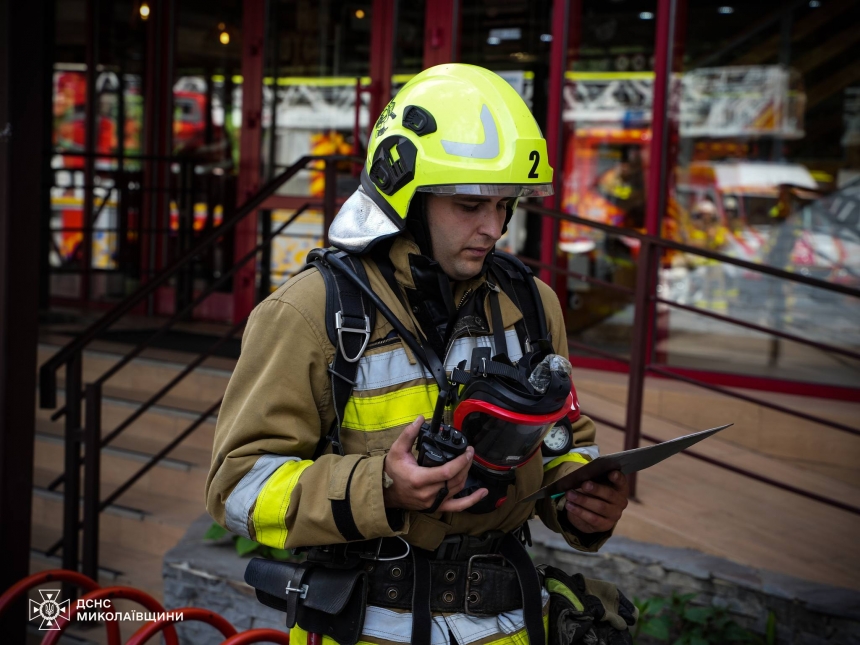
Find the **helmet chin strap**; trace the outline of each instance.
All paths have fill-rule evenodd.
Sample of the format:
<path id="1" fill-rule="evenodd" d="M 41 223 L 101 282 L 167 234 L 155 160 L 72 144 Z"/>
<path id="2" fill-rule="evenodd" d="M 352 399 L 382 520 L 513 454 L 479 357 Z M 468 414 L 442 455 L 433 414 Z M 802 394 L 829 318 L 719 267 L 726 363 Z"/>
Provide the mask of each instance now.
<path id="1" fill-rule="evenodd" d="M 405 220 L 406 228 L 412 235 L 419 248 L 421 254 L 429 258 L 433 259 L 432 244 L 426 210 L 426 195 L 420 192 L 416 192 L 410 204 L 407 216 Z"/>
<path id="2" fill-rule="evenodd" d="M 422 255 L 434 260 L 432 242 L 427 215 L 427 193 L 416 192 L 410 204 L 405 223 L 406 230 L 412 235 Z M 486 272 L 492 260 L 494 250 L 487 254 L 481 273 Z M 502 234 L 506 231 L 514 209 L 509 206 Z"/>

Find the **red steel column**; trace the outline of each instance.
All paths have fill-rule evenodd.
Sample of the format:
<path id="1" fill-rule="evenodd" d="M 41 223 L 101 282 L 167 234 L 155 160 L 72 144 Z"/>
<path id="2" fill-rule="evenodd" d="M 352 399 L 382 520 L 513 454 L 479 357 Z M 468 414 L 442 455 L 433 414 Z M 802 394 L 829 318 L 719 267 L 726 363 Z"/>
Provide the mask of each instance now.
<path id="1" fill-rule="evenodd" d="M 655 73 L 652 109 L 652 136 L 650 144 L 650 165 L 647 180 L 646 232 L 659 237 L 661 219 L 666 209 L 670 171 L 670 95 L 676 48 L 675 38 L 679 4 L 683 6 L 685 0 L 658 0 L 655 42 Z M 654 297 L 656 293 L 659 248 L 644 242 L 639 257 L 632 338 L 624 449 L 639 447 L 646 371 L 651 360 L 654 336 Z M 636 497 L 636 473 L 629 476 L 630 496 Z"/>
<path id="2" fill-rule="evenodd" d="M 243 4 L 242 120 L 240 140 L 240 152 L 237 197 L 237 206 L 241 206 L 259 190 L 261 179 L 262 107 L 263 91 L 266 0 L 246 0 Z M 256 262 L 248 262 L 236 272 L 233 284 L 233 322 L 237 323 L 246 317 L 254 307 L 256 290 L 255 286 Z M 257 212 L 246 217 L 236 226 L 234 258 L 240 258 L 252 251 L 257 244 Z"/>
<path id="3" fill-rule="evenodd" d="M 572 37 L 571 32 L 576 31 L 581 11 L 580 0 L 555 0 L 553 4 L 552 27 L 552 44 L 550 54 L 549 85 L 546 130 L 548 160 L 554 171 L 553 187 L 554 195 L 544 200 L 544 205 L 549 208 L 560 209 L 563 183 L 563 154 L 564 150 L 563 137 L 564 133 L 562 115 L 564 106 L 563 91 L 569 59 L 569 41 Z M 547 265 L 556 266 L 559 222 L 553 218 L 545 217 L 542 223 L 541 250 L 541 262 Z M 557 289 L 548 269 L 540 269 L 540 279 Z"/>
<path id="4" fill-rule="evenodd" d="M 393 65 L 393 45 L 396 5 L 395 0 L 373 0 L 372 11 L 370 68 L 371 84 L 370 120 L 371 127 L 391 98 L 391 80 Z"/>
<path id="5" fill-rule="evenodd" d="M 167 159 L 172 151 L 173 113 L 173 69 L 175 34 L 175 0 L 156 0 L 150 4 L 152 11 L 146 28 L 147 32 L 143 129 L 144 154 L 148 157 L 144 163 L 142 205 L 142 232 L 140 244 L 141 282 L 146 282 L 162 268 L 168 260 L 165 256 L 165 231 L 169 221 L 169 200 L 170 164 Z M 155 296 L 150 296 L 147 305 L 147 315 L 156 314 Z"/>
<path id="6" fill-rule="evenodd" d="M 424 52 L 423 65 L 425 69 L 436 65 L 458 61 L 460 52 L 460 38 L 461 4 L 459 0 L 439 0 L 426 3 Z"/>

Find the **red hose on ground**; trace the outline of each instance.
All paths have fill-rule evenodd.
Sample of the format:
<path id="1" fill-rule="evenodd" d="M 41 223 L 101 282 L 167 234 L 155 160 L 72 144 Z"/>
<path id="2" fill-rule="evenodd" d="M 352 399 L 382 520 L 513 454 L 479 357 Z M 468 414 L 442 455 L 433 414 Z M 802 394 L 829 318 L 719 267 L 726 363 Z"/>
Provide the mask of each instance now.
<path id="1" fill-rule="evenodd" d="M 99 585 L 89 577 L 77 572 L 63 569 L 57 569 L 40 572 L 23 579 L 11 587 L 0 596 L 0 615 L 19 597 L 34 587 L 52 582 L 62 582 L 72 584 L 88 592 L 92 592 L 100 589 Z M 108 645 L 120 645 L 121 639 L 118 621 L 114 620 L 106 622 Z M 68 616 L 71 620 L 71 611 Z"/>
<path id="2" fill-rule="evenodd" d="M 238 633 L 228 621 L 218 614 L 209 610 L 191 607 L 184 607 L 170 610 L 174 614 L 183 614 L 182 622 L 195 621 L 206 623 L 219 630 L 224 637 L 232 637 Z M 126 645 L 142 645 L 153 636 L 162 630 L 168 630 L 175 631 L 172 620 L 162 619 L 143 626 L 127 641 Z"/>
<path id="3" fill-rule="evenodd" d="M 167 612 L 163 606 L 151 596 L 137 589 L 121 586 L 114 586 L 99 589 L 84 595 L 79 601 L 124 599 L 133 601 L 144 607 L 148 612 L 161 613 Z M 57 645 L 64 631 L 78 612 L 77 603 L 71 609 L 68 622 L 60 626 L 60 630 L 52 631 L 46 635 L 41 645 Z M 179 645 L 178 639 L 175 629 L 172 625 L 167 625 L 165 632 L 165 641 L 167 645 Z M 115 612 L 115 608 L 109 611 Z"/>

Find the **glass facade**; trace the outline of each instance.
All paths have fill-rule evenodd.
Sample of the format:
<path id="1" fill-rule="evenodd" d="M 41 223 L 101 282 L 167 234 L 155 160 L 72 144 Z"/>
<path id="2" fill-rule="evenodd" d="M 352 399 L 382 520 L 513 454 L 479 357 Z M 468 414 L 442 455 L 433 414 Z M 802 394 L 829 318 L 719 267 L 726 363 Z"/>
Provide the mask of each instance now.
<path id="1" fill-rule="evenodd" d="M 860 53 L 860 3 L 810 2 L 791 7 L 779 2 L 759 1 L 729 6 L 723 3 L 690 3 L 680 26 L 685 35 L 682 67 L 671 126 L 678 140 L 668 194 L 675 236 L 687 244 L 763 265 L 854 287 L 860 286 L 860 203 L 860 168 L 858 164 L 857 103 L 859 76 L 850 74 Z M 661 285 L 665 299 L 807 339 L 848 349 L 860 347 L 860 303 L 858 299 L 791 282 L 729 264 L 680 254 L 664 257 Z M 858 373 L 855 364 L 808 346 L 667 306 L 659 348 L 669 365 L 839 385 L 857 385 Z M 750 26 L 763 20 L 758 32 L 750 33 Z"/>
<path id="2" fill-rule="evenodd" d="M 630 357 L 641 243 L 622 229 L 646 232 L 702 250 L 851 287 L 860 286 L 860 33 L 860 1 L 819 0 L 788 5 L 771 0 L 676 2 L 666 146 L 653 145 L 655 88 L 664 75 L 656 68 L 658 15 L 668 0 L 570 0 L 561 96 L 551 96 L 554 39 L 560 32 L 552 0 L 464 0 L 454 3 L 456 59 L 499 72 L 522 95 L 546 135 L 559 138 L 557 209 L 587 222 L 562 221 L 556 235 L 558 266 L 568 274 L 554 284 L 564 307 L 572 354 L 581 366 L 609 367 L 612 357 Z M 54 107 L 52 296 L 74 300 L 86 291 L 87 301 L 115 301 L 223 221 L 235 207 L 243 123 L 245 2 L 184 0 L 102 2 L 96 31 L 95 114 L 87 118 L 88 4 L 83 0 L 57 0 L 57 43 L 54 70 Z M 380 69 L 391 75 L 391 94 L 422 69 L 434 41 L 444 42 L 433 2 L 272 0 L 266 3 L 260 150 L 261 182 L 270 179 L 305 155 L 364 155 Z M 857 387 L 857 366 L 825 352 L 751 328 L 757 326 L 848 349 L 860 347 L 858 299 L 831 293 L 695 254 L 664 249 L 659 258 L 654 362 L 678 368 Z M 302 200 L 315 203 L 285 234 L 277 236 L 258 270 L 260 294 L 275 288 L 304 264 L 307 251 L 322 244 L 324 180 L 320 165 L 301 172 L 284 185 L 259 217 L 261 237 L 291 216 Z M 155 312 L 168 313 L 186 295 L 214 280 L 232 265 L 233 239 L 227 235 L 186 281 L 160 294 Z M 500 246 L 536 260 L 546 251 L 541 216 L 518 210 Z M 344 197 L 357 187 L 357 165 L 346 161 L 339 167 L 337 196 Z M 166 100 L 172 105 L 165 146 L 153 148 L 159 125 L 153 107 Z M 663 212 L 654 212 L 651 176 L 665 159 Z M 158 7 L 171 6 L 173 25 L 169 40 L 155 41 Z M 86 171 L 86 119 L 93 118 L 93 168 Z M 393 34 L 381 46 L 374 40 L 388 20 Z M 386 16 L 373 16 L 373 5 L 391 7 Z M 94 197 L 85 205 L 86 181 L 95 186 Z M 560 123 L 547 121 L 559 104 Z M 162 185 L 151 178 L 164 170 Z M 230 281 L 220 288 L 229 297 Z"/>
<path id="3" fill-rule="evenodd" d="M 584 1 L 570 22 L 568 66 L 564 77 L 562 119 L 563 154 L 557 169 L 563 176 L 559 207 L 565 212 L 603 224 L 644 230 L 647 176 L 650 166 L 651 116 L 654 75 L 655 2 L 628 4 Z M 636 284 L 638 243 L 634 238 L 609 234 L 584 226 L 562 221 L 559 233 L 559 248 L 566 270 L 596 279 L 594 283 L 569 276 L 566 286 L 567 326 L 573 353 L 589 356 L 576 343 L 621 355 L 629 355 L 633 304 L 632 290 Z"/>
<path id="4" fill-rule="evenodd" d="M 860 51 L 858 3 L 809 2 L 792 8 L 777 2 L 723 3 L 679 3 L 674 72 L 669 88 L 666 207 L 654 232 L 666 239 L 759 264 L 855 287 L 860 284 L 859 183 L 857 152 L 857 75 L 850 72 Z M 860 347 L 859 300 L 688 253 L 666 250 L 660 256 L 658 296 L 667 302 L 658 304 L 654 360 L 673 367 L 847 386 L 858 384 L 857 367 L 835 355 L 723 320 L 721 316 L 847 349 Z M 564 91 L 563 211 L 589 220 L 645 232 L 651 150 L 656 4 L 583 3 L 578 26 L 570 28 L 571 58 Z M 567 279 L 567 321 L 574 352 L 590 358 L 592 348 L 629 358 L 633 319 L 632 290 L 638 279 L 639 240 L 628 236 L 607 234 L 590 227 L 566 222 L 562 224 L 558 249 L 568 270 L 597 280 Z"/>

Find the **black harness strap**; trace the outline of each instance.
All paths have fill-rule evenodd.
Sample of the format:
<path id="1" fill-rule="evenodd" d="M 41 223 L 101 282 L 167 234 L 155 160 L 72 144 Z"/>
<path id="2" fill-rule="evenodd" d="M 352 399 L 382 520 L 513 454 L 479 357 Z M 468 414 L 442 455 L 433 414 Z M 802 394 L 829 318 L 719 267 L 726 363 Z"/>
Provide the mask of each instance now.
<path id="1" fill-rule="evenodd" d="M 493 338 L 495 353 L 496 357 L 501 354 L 508 356 L 508 350 L 506 337 L 498 294 L 497 290 L 491 289 L 489 293 L 489 302 L 493 325 Z"/>
<path id="2" fill-rule="evenodd" d="M 502 541 L 498 552 L 504 556 L 516 572 L 522 593 L 524 622 L 530 645 L 546 643 L 546 636 L 543 623 L 541 595 L 541 584 L 534 564 L 524 546 L 514 534 L 508 533 Z"/>
<path id="3" fill-rule="evenodd" d="M 375 307 L 350 280 L 322 259 L 317 253 L 313 250 L 309 256 L 309 264 L 316 267 L 323 277 L 326 290 L 326 328 L 329 339 L 335 348 L 335 356 L 329 371 L 331 375 L 333 406 L 335 410 L 335 418 L 326 436 L 321 438 L 313 457 L 314 461 L 325 452 L 327 445 L 331 444 L 333 452 L 343 455 L 343 449 L 339 440 L 340 428 L 346 406 L 356 382 L 359 360 L 365 349 L 375 322 Z M 339 257 L 349 264 L 361 281 L 367 284 L 368 279 L 361 261 L 339 252 Z"/>
<path id="4" fill-rule="evenodd" d="M 357 461 L 350 473 L 347 483 L 345 498 L 342 500 L 331 500 L 331 504 L 332 514 L 337 528 L 346 541 L 350 541 L 365 540 L 364 536 L 357 527 L 351 507 L 350 496 L 351 482 L 355 469 L 358 465 Z"/>
<path id="5" fill-rule="evenodd" d="M 412 631 L 410 641 L 413 645 L 431 645 L 431 633 L 432 615 L 430 606 L 431 594 L 431 573 L 430 562 L 426 554 L 417 549 L 412 548 L 414 570 L 412 608 Z"/>
<path id="6" fill-rule="evenodd" d="M 533 344 L 536 340 L 549 338 L 544 307 L 531 269 L 515 256 L 501 251 L 495 251 L 494 259 L 495 276 L 499 279 L 501 287 L 508 295 L 512 295 L 523 316 L 529 339 Z"/>

